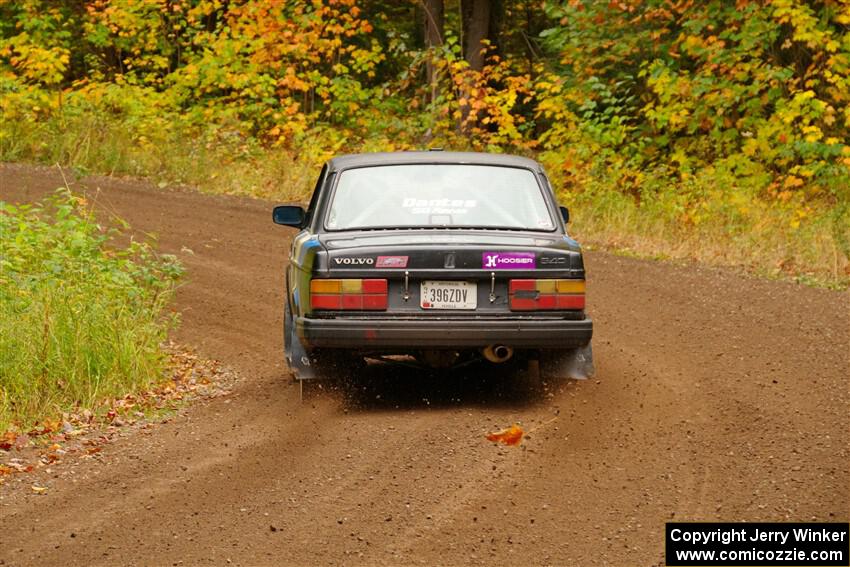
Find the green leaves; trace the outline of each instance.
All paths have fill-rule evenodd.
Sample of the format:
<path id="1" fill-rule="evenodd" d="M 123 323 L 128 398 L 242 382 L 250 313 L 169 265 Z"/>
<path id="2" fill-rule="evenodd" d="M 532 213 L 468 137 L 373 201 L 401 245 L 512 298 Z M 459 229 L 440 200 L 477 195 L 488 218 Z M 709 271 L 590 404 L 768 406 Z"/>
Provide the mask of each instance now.
<path id="1" fill-rule="evenodd" d="M 0 202 L 0 335 L 0 431 L 11 422 L 91 402 L 95 397 L 123 392 L 158 380 L 163 367 L 160 346 L 173 319 L 162 314 L 183 271 L 173 256 L 158 257 L 149 244 L 131 240 L 127 246 L 119 246 L 115 239 L 122 234 L 98 225 L 86 200 L 61 188 L 44 205 L 18 206 Z"/>

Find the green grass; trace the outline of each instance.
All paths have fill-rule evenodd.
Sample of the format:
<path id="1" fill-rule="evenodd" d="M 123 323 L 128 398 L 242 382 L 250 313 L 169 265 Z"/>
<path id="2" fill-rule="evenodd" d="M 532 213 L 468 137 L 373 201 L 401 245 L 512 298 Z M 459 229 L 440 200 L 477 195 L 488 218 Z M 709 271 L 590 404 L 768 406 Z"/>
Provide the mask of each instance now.
<path id="1" fill-rule="evenodd" d="M 85 201 L 63 188 L 43 204 L 16 206 L 0 201 L 0 380 L 0 433 L 12 426 L 27 427 L 40 419 L 81 408 L 92 408 L 103 400 L 143 389 L 162 379 L 166 361 L 160 346 L 175 318 L 164 313 L 182 270 L 173 257 L 157 257 L 150 245 L 132 240 L 123 248 L 114 242 L 118 231 L 105 229 L 97 223 Z"/>
<path id="2" fill-rule="evenodd" d="M 706 264 L 741 269 L 765 278 L 795 281 L 806 285 L 845 290 L 850 284 L 850 264 L 843 240 L 850 224 L 850 216 L 832 208 L 815 209 L 805 223 L 795 226 L 790 223 L 787 209 L 767 202 L 754 201 L 749 205 L 748 218 L 733 220 L 718 209 L 714 211 L 715 216 L 698 224 L 680 222 L 669 213 L 675 206 L 668 203 L 638 206 L 632 199 L 619 193 L 608 191 L 566 195 L 561 199 L 570 205 L 572 222 L 569 230 L 582 244 L 628 256 L 660 260 L 696 260 Z"/>
<path id="3" fill-rule="evenodd" d="M 319 159 L 297 158 L 287 151 L 265 149 L 256 140 L 239 134 L 239 126 L 210 128 L 202 131 L 187 125 L 177 115 L 159 114 L 150 118 L 134 120 L 116 117 L 96 108 L 88 112 L 65 112 L 34 122 L 27 119 L 0 121 L 0 161 L 57 164 L 70 167 L 78 174 L 126 175 L 149 178 L 164 187 L 168 185 L 189 185 L 209 193 L 222 193 L 285 200 L 296 200 L 308 195 L 318 174 Z"/>

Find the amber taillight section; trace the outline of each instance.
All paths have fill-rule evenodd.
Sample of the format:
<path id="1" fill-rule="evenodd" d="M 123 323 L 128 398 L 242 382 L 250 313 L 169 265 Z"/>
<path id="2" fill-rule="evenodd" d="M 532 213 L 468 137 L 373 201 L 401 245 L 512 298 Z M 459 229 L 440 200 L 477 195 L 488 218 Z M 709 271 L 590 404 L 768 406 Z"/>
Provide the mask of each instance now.
<path id="1" fill-rule="evenodd" d="M 313 310 L 369 310 L 378 311 L 387 309 L 388 293 L 387 279 L 313 279 L 310 286 L 310 302 Z"/>
<path id="2" fill-rule="evenodd" d="M 585 306 L 585 280 L 549 279 L 514 279 L 509 282 L 509 302 L 511 311 L 566 310 L 583 310 Z"/>

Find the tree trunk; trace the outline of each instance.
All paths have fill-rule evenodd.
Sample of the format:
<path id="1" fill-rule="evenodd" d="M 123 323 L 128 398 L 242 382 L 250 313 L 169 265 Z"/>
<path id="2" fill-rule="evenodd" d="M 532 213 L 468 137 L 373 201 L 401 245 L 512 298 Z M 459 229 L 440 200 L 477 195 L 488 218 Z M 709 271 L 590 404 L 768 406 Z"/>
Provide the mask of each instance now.
<path id="1" fill-rule="evenodd" d="M 464 0 L 462 12 L 468 19 L 464 26 L 466 32 L 464 57 L 472 69 L 480 71 L 484 68 L 485 56 L 482 50 L 485 46 L 485 40 L 489 40 L 491 4 L 491 0 Z"/>
<path id="2" fill-rule="evenodd" d="M 424 12 L 424 36 L 426 48 L 430 49 L 443 45 L 444 21 L 444 0 L 422 0 L 422 4 Z M 433 60 L 430 57 L 426 63 L 426 79 L 431 91 L 431 102 L 437 97 L 438 91 L 438 83 L 437 70 Z"/>

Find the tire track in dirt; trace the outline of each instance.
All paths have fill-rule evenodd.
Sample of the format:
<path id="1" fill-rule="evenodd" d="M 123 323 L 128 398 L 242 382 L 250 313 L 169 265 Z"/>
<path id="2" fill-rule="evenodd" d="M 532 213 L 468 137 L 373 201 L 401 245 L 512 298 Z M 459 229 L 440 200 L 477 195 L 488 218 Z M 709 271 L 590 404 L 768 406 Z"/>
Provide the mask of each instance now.
<path id="1" fill-rule="evenodd" d="M 270 224 L 270 202 L 162 191 L 146 183 L 93 177 L 74 184 L 105 208 L 127 219 L 135 230 L 159 234 L 160 249 L 177 254 L 188 268 L 188 281 L 176 295 L 183 322 L 176 338 L 237 369 L 243 377 L 232 396 L 199 404 L 167 423 L 108 445 L 100 461 L 69 463 L 38 479 L 51 487 L 47 496 L 30 495 L 14 484 L 0 488 L 0 565 L 195 564 L 256 564 L 445 565 L 648 565 L 663 562 L 663 522 L 670 520 L 847 520 L 850 507 L 848 440 L 850 433 L 850 307 L 847 294 L 759 280 L 698 266 L 679 266 L 589 253 L 589 306 L 596 323 L 597 380 L 561 384 L 543 396 L 522 396 L 507 378 L 482 376 L 478 369 L 439 378 L 415 371 L 369 368 L 356 387 L 314 393 L 301 405 L 281 359 L 282 272 L 291 233 Z M 31 201 L 62 183 L 57 170 L 0 165 L 0 200 Z M 517 421 L 534 431 L 520 449 L 492 446 L 482 435 Z"/>

